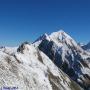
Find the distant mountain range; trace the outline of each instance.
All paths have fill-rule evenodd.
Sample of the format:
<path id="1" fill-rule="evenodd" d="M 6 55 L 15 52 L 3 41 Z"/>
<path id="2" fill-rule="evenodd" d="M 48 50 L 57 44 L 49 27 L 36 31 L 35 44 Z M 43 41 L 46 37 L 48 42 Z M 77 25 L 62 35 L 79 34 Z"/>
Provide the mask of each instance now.
<path id="1" fill-rule="evenodd" d="M 51 33 L 51 35 L 45 34 L 41 36 L 31 44 L 27 42 L 22 43 L 19 47 L 1 47 L 0 50 L 0 88 L 8 87 L 9 88 L 16 87 L 20 90 L 90 90 L 90 52 L 88 52 L 86 48 L 83 48 L 87 45 L 83 46 L 79 45 L 75 40 L 63 31 L 62 30 L 60 31 Z"/>
<path id="2" fill-rule="evenodd" d="M 86 50 L 90 52 L 90 41 L 88 44 L 81 46 L 84 50 Z"/>

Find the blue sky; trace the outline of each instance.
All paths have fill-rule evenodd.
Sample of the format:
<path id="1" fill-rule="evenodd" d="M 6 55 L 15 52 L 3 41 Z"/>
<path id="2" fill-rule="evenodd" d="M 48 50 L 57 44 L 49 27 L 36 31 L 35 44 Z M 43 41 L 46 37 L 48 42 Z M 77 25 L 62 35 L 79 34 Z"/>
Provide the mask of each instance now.
<path id="1" fill-rule="evenodd" d="M 28 41 L 32 42 L 33 41 L 42 34 L 46 32 L 50 34 L 52 32 L 57 31 L 60 29 L 62 29 L 73 37 L 76 41 L 86 43 L 90 41 L 90 0 L 0 0 L 0 45 L 14 46 L 19 44 L 24 41 Z"/>

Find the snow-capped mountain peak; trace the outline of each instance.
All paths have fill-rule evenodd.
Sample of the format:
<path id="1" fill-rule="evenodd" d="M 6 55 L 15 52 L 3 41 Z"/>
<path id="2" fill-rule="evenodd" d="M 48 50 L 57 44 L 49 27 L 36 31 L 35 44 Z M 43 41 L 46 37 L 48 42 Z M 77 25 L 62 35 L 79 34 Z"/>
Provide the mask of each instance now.
<path id="1" fill-rule="evenodd" d="M 89 53 L 82 49 L 78 43 L 70 36 L 66 33 L 64 31 L 60 30 L 61 31 L 51 33 L 48 37 L 49 37 L 49 40 L 45 38 L 40 42 L 38 44 L 38 41 L 33 44 L 36 44 L 38 46 L 40 50 L 44 52 L 54 63 L 66 73 L 74 80 L 81 84 L 81 86 L 82 84 L 84 88 L 88 88 L 88 87 L 90 84 L 86 82 L 84 78 L 85 78 L 85 74 L 87 74 L 88 80 L 90 76 L 89 74 L 90 70 L 89 68 L 90 64 L 90 53 Z M 86 85 L 83 85 L 83 83 L 86 83 Z M 87 73 L 86 71 L 87 69 Z"/>
<path id="2" fill-rule="evenodd" d="M 35 46 L 39 46 L 40 43 L 45 40 L 54 42 L 56 45 L 57 43 L 57 45 L 62 47 L 64 43 L 65 44 L 68 45 L 72 47 L 76 47 L 81 48 L 77 46 L 79 46 L 74 39 L 62 30 L 59 30 L 59 31 L 51 33 L 50 35 L 46 34 L 44 34 L 37 39 L 34 43 Z"/>
<path id="3" fill-rule="evenodd" d="M 67 38 L 71 39 L 71 37 L 62 30 L 59 31 L 51 33 L 50 37 L 53 38 L 57 38 L 61 40 L 62 41 Z"/>
<path id="4" fill-rule="evenodd" d="M 90 52 L 90 41 L 88 44 L 81 46 L 84 50 L 86 50 Z"/>
<path id="5" fill-rule="evenodd" d="M 77 44 L 75 40 L 70 37 L 72 36 L 70 36 L 62 30 L 59 31 L 51 33 L 50 38 L 52 40 L 56 43 L 60 45 L 62 44 L 60 43 L 65 43 L 71 45 L 69 46 L 74 46 L 72 45 L 77 46 Z"/>

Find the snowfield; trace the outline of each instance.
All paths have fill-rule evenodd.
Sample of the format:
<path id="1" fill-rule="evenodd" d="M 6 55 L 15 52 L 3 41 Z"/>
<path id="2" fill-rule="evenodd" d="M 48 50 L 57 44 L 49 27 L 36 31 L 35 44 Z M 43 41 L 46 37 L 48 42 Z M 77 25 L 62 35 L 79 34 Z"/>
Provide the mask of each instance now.
<path id="1" fill-rule="evenodd" d="M 18 47 L 13 48 L 5 47 L 1 48 L 0 51 L 0 88 L 3 87 L 18 87 L 18 89 L 16 90 L 83 90 L 80 86 L 73 81 L 61 70 L 55 65 L 54 64 L 45 54 L 32 44 L 23 43 Z"/>

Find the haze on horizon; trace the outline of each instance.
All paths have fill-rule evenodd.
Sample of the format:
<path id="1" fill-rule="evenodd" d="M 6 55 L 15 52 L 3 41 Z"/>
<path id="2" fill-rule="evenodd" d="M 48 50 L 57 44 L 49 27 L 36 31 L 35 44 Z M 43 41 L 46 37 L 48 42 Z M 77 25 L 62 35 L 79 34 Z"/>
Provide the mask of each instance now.
<path id="1" fill-rule="evenodd" d="M 20 43 L 24 41 L 29 41 L 31 42 L 35 40 L 41 35 L 45 33 L 51 34 L 50 33 L 60 30 L 58 29 L 62 29 L 67 33 L 72 36 L 75 40 L 79 42 L 86 43 L 90 41 L 90 0 L 0 0 L 0 46 L 2 45 L 13 46 L 17 45 Z"/>

